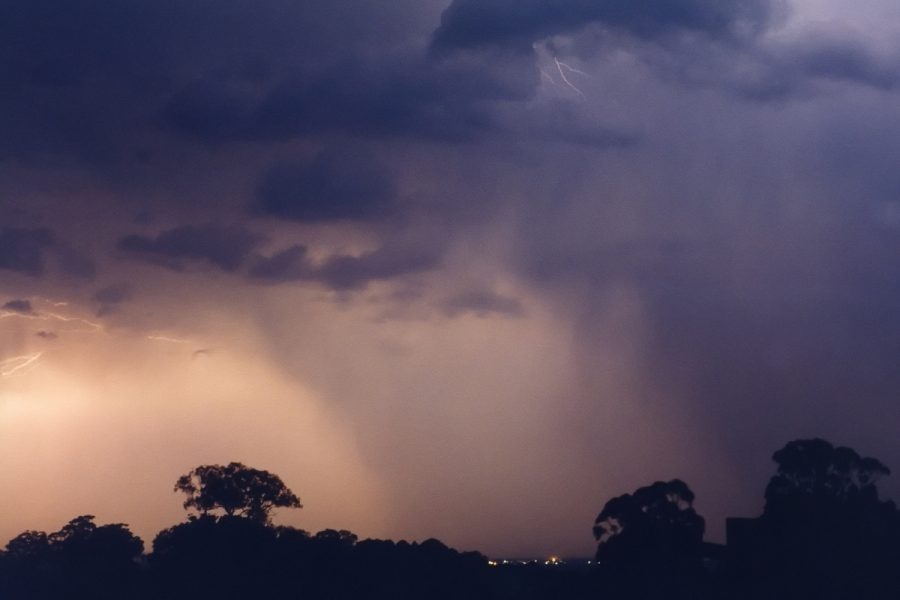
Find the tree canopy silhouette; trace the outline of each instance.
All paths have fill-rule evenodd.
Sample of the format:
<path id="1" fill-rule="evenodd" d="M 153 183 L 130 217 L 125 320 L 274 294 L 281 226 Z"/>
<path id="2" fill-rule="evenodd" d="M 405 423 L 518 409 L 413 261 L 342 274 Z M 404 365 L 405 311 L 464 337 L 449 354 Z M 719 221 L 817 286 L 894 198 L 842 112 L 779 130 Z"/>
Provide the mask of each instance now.
<path id="1" fill-rule="evenodd" d="M 733 524 L 729 539 L 733 559 L 731 571 L 738 586 L 745 589 L 748 597 L 789 598 L 885 598 L 885 590 L 897 590 L 899 580 L 892 580 L 898 555 L 898 519 L 894 502 L 879 500 L 877 481 L 891 471 L 877 459 L 862 456 L 851 448 L 835 446 L 826 440 L 815 438 L 791 441 L 772 455 L 778 469 L 765 490 L 765 507 L 761 518 Z"/>
<path id="2" fill-rule="evenodd" d="M 213 511 L 220 510 L 228 516 L 240 516 L 264 523 L 268 523 L 273 509 L 277 507 L 302 508 L 300 500 L 283 482 L 278 476 L 267 471 L 251 468 L 237 462 L 231 462 L 227 466 L 215 465 L 205 465 L 197 467 L 177 480 L 174 489 L 188 495 L 183 505 L 186 510 L 195 509 L 203 516 L 209 516 Z"/>
<path id="3" fill-rule="evenodd" d="M 701 547 L 706 522 L 693 508 L 694 495 L 686 483 L 677 479 L 666 482 L 658 481 L 649 486 L 639 488 L 632 494 L 624 494 L 608 501 L 596 519 L 593 529 L 594 536 L 599 542 L 596 556 L 598 561 L 665 561 L 684 556 L 697 556 Z"/>
<path id="4" fill-rule="evenodd" d="M 705 521 L 693 508 L 694 494 L 682 480 L 659 481 L 607 501 L 593 525 L 597 563 L 492 561 L 477 553 L 460 553 L 431 538 L 422 543 L 358 538 L 352 531 L 328 528 L 315 534 L 270 522 L 271 511 L 278 507 L 301 507 L 298 497 L 276 475 L 237 463 L 200 466 L 179 478 L 174 489 L 185 494 L 190 518 L 157 534 L 150 553 L 143 554 L 143 543 L 124 524 L 98 525 L 90 515 L 77 516 L 55 532 L 26 531 L 12 539 L 0 554 L 0 598 L 6 600 L 169 600 L 279 598 L 403 600 L 416 598 L 492 600 L 582 600 L 586 598 L 698 600 L 900 599 L 900 514 L 892 502 L 879 499 L 876 483 L 890 471 L 880 461 L 818 439 L 792 441 L 772 456 L 778 467 L 766 490 L 766 506 L 762 517 L 729 519 L 727 546 L 703 542 Z"/>
<path id="5" fill-rule="evenodd" d="M 777 471 L 768 484 L 765 494 L 765 515 L 774 516 L 784 512 L 796 513 L 827 505 L 836 508 L 853 504 L 866 504 L 873 505 L 878 503 L 877 481 L 882 477 L 890 474 L 890 470 L 877 459 L 861 456 L 851 448 L 834 446 L 826 440 L 817 438 L 790 442 L 773 454 L 773 459 L 778 465 Z"/>
<path id="6" fill-rule="evenodd" d="M 49 534 L 38 531 L 27 531 L 10 540 L 3 556 L 5 563 L 0 571 L 0 597 L 17 599 L 40 600 L 80 599 L 102 600 L 134 597 L 140 573 L 137 561 L 145 549 L 142 540 L 131 533 L 125 524 L 96 525 L 92 515 L 84 515 L 72 519 L 58 531 Z"/>

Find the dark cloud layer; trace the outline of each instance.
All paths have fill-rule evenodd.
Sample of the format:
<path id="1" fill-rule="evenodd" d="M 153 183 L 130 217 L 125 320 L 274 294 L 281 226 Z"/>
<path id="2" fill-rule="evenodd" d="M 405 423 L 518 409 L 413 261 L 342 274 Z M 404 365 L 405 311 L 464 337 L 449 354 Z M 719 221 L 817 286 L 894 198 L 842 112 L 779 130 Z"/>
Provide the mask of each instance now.
<path id="1" fill-rule="evenodd" d="M 390 15 L 377 30 L 370 27 L 372 9 L 350 0 L 321 3 L 288 3 L 277 0 L 208 2 L 183 3 L 174 0 L 122 2 L 99 0 L 76 6 L 61 0 L 10 0 L 0 4 L 0 54 L 6 57 L 0 70 L 7 92 L 0 99 L 0 123 L 5 134 L 0 142 L 0 157 L 43 162 L 60 159 L 96 165 L 120 164 L 154 146 L 149 136 L 166 104 L 183 107 L 168 113 L 175 126 L 190 129 L 209 139 L 228 137 L 235 112 L 233 96 L 257 96 L 288 75 L 307 70 L 305 63 L 336 62 L 351 53 L 396 43 L 411 34 L 406 28 L 417 25 L 405 0 L 378 9 L 379 14 Z"/>
<path id="2" fill-rule="evenodd" d="M 407 247 L 402 244 L 397 245 L 388 245 L 360 256 L 338 256 L 331 258 L 317 270 L 317 279 L 336 289 L 354 289 L 374 280 L 386 280 L 435 268 L 441 263 L 440 249 Z"/>
<path id="3" fill-rule="evenodd" d="M 665 47 L 644 53 L 644 58 L 661 76 L 675 79 L 684 85 L 717 89 L 749 102 L 775 103 L 833 93 L 836 85 L 847 84 L 884 91 L 894 91 L 900 81 L 900 57 L 877 51 L 865 40 L 843 33 L 814 29 L 804 35 L 788 41 L 715 48 L 709 41 L 695 40 L 672 47 Z"/>
<path id="4" fill-rule="evenodd" d="M 262 240 L 260 236 L 241 226 L 219 226 L 210 224 L 197 226 L 187 225 L 164 231 L 153 237 L 130 235 L 123 238 L 118 242 L 118 249 L 134 257 L 175 270 L 183 270 L 186 262 L 207 262 L 225 271 L 233 272 L 242 266 L 245 261 Z"/>
<path id="5" fill-rule="evenodd" d="M 121 304 L 131 301 L 134 296 L 134 286 L 127 282 L 120 282 L 102 288 L 96 291 L 91 299 L 100 306 L 96 312 L 97 316 L 106 316 L 114 313 Z"/>
<path id="6" fill-rule="evenodd" d="M 300 245 L 294 245 L 268 257 L 259 257 L 250 268 L 249 273 L 251 277 L 270 282 L 293 281 L 312 279 L 312 273 L 314 269 L 309 260 L 308 247 Z"/>
<path id="7" fill-rule="evenodd" d="M 429 43 L 455 52 L 429 55 L 425 16 L 436 8 L 413 10 L 415 2 L 399 2 L 386 6 L 370 6 L 343 0 L 332 4 L 237 0 L 222 3 L 138 2 L 129 5 L 103 0 L 77 10 L 59 0 L 6 2 L 0 9 L 0 52 L 7 57 L 0 74 L 11 92 L 0 98 L 0 121 L 6 134 L 0 142 L 0 157 L 36 162 L 72 161 L 106 171 L 118 171 L 166 153 L 166 145 L 179 143 L 160 135 L 161 129 L 217 146 L 231 142 L 284 140 L 340 134 L 382 139 L 398 137 L 453 142 L 472 141 L 493 133 L 523 134 L 588 144 L 618 145 L 635 137 L 610 126 L 588 129 L 551 126 L 535 112 L 519 110 L 513 105 L 532 101 L 540 79 L 531 43 L 596 26 L 650 40 L 678 31 L 700 32 L 712 40 L 750 39 L 769 22 L 773 9 L 768 0 L 745 2 L 587 0 L 453 1 L 446 9 Z M 750 43 L 734 45 L 735 61 L 754 61 L 756 83 L 732 81 L 730 64 L 717 66 L 700 78 L 753 99 L 780 97 L 805 77 L 838 78 L 891 89 L 895 84 L 893 63 L 876 59 L 857 42 L 837 39 L 820 43 L 809 51 L 781 48 L 769 57 Z M 370 23 L 377 23 L 384 36 L 375 36 Z M 703 59 L 702 55 L 689 52 L 685 60 Z M 664 52 L 681 54 L 669 44 Z"/>
<path id="8" fill-rule="evenodd" d="M 59 270 L 64 274 L 77 279 L 88 280 L 93 280 L 97 273 L 97 268 L 96 261 L 86 254 L 74 248 L 63 245 L 58 245 L 56 249 L 56 260 Z"/>
<path id="9" fill-rule="evenodd" d="M 224 82 L 205 82 L 192 85 L 174 97 L 161 113 L 163 121 L 175 130 L 211 143 L 233 140 L 281 140 L 335 133 L 348 133 L 369 138 L 390 138 L 405 137 L 455 142 L 468 141 L 497 129 L 497 103 L 526 99 L 534 92 L 536 73 L 530 57 L 504 52 L 460 58 L 428 59 L 422 50 L 405 54 L 351 59 L 311 70 L 305 68 L 259 91 L 252 91 Z"/>
<path id="10" fill-rule="evenodd" d="M 11 228 L 7 227 L 0 229 L 0 269 L 5 269 L 36 277 L 43 273 L 45 264 L 44 259 L 45 250 L 53 245 L 53 236 L 49 230 L 42 228 L 33 229 L 25 228 Z"/>
<path id="11" fill-rule="evenodd" d="M 351 151 L 347 152 L 323 152 L 307 163 L 277 165 L 268 170 L 259 181 L 256 193 L 257 199 L 252 210 L 258 214 L 310 223 L 346 220 L 367 220 L 387 217 L 393 212 L 396 192 L 390 176 L 385 167 L 371 156 Z"/>
<path id="12" fill-rule="evenodd" d="M 133 298 L 134 289 L 132 285 L 126 282 L 122 282 L 105 287 L 100 289 L 93 295 L 93 301 L 104 304 L 119 304 L 127 301 Z"/>
<path id="13" fill-rule="evenodd" d="M 1 308 L 4 310 L 26 315 L 34 314 L 33 306 L 29 300 L 21 299 L 16 299 L 6 302 Z"/>
<path id="14" fill-rule="evenodd" d="M 456 317 L 468 313 L 472 313 L 480 317 L 485 317 L 497 314 L 512 317 L 520 317 L 524 315 L 524 310 L 521 302 L 516 298 L 502 295 L 489 290 L 478 290 L 456 295 L 444 301 L 444 312 L 451 317 Z"/>
<path id="15" fill-rule="evenodd" d="M 763 78 L 744 87 L 750 97 L 760 99 L 778 99 L 809 91 L 810 85 L 821 81 L 834 83 L 847 82 L 886 91 L 894 90 L 900 82 L 900 58 L 880 56 L 862 40 L 826 33 L 816 33 L 787 47 L 780 47 L 764 52 L 761 58 L 766 67 Z"/>
<path id="16" fill-rule="evenodd" d="M 528 50 L 534 42 L 556 35 L 574 32 L 595 23 L 644 38 L 649 38 L 679 31 L 695 31 L 715 37 L 725 37 L 758 31 L 767 23 L 770 12 L 769 0 L 707 2 L 703 0 L 487 0 L 454 0 L 442 15 L 440 26 L 435 33 L 434 43 L 437 48 L 475 47 L 496 44 L 519 46 Z"/>
<path id="17" fill-rule="evenodd" d="M 249 274 L 251 278 L 262 282 L 275 283 L 306 281 L 319 283 L 335 290 L 351 290 L 363 288 L 371 282 L 388 280 L 435 269 L 441 264 L 441 249 L 430 245 L 419 246 L 390 242 L 380 248 L 357 256 L 337 254 L 330 257 L 321 264 L 314 264 L 310 261 L 307 248 L 300 245 L 292 246 L 269 257 L 261 257 L 250 267 Z"/>

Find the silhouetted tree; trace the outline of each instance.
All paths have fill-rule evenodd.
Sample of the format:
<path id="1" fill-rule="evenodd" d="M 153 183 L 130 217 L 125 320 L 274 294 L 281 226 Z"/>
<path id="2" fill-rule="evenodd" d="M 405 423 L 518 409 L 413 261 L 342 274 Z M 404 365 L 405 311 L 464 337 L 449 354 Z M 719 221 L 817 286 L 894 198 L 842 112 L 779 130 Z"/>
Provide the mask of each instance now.
<path id="1" fill-rule="evenodd" d="M 5 568 L 5 597 L 33 600 L 45 598 L 62 599 L 90 599 L 94 600 L 135 597 L 139 586 L 140 569 L 137 562 L 143 551 L 143 542 L 123 524 L 96 525 L 92 515 L 83 515 L 73 519 L 58 531 L 50 534 L 32 531 L 24 532 L 9 542 L 4 558 Z"/>
<path id="2" fill-rule="evenodd" d="M 595 521 L 593 532 L 599 543 L 596 556 L 598 561 L 625 561 L 629 562 L 668 561 L 687 556 L 699 556 L 706 521 L 693 509 L 694 494 L 683 481 L 675 479 L 668 482 L 659 481 L 635 491 L 609 500 Z"/>
<path id="3" fill-rule="evenodd" d="M 9 541 L 2 557 L 2 584 L 0 584 L 0 593 L 4 598 L 41 599 L 54 597 L 60 587 L 58 566 L 52 552 L 48 534 L 40 531 L 25 531 Z"/>
<path id="4" fill-rule="evenodd" d="M 764 514 L 745 533 L 745 547 L 739 548 L 744 564 L 734 565 L 736 575 L 750 598 L 879 598 L 891 595 L 890 590 L 897 591 L 898 581 L 890 575 L 898 558 L 897 537 L 899 532 L 896 508 L 893 503 L 879 499 L 876 482 L 891 471 L 877 459 L 860 455 L 852 449 L 833 445 L 827 441 L 817 438 L 791 441 L 772 455 L 778 469 L 766 488 Z"/>
<path id="5" fill-rule="evenodd" d="M 667 482 L 659 481 L 608 501 L 595 521 L 593 532 L 598 542 L 596 557 L 598 563 L 597 574 L 603 584 L 604 596 L 624 600 L 667 598 L 674 600 L 703 598 L 704 594 L 699 592 L 704 575 L 701 562 L 705 521 L 693 508 L 694 494 L 683 480 L 674 479 Z"/>
<path id="6" fill-rule="evenodd" d="M 188 495 L 183 505 L 187 510 L 194 509 L 204 516 L 215 510 L 221 509 L 227 516 L 242 516 L 264 523 L 268 523 L 271 511 L 277 507 L 302 508 L 299 498 L 286 486 L 278 476 L 263 470 L 254 469 L 233 461 L 226 466 L 216 465 L 199 466 L 178 479 L 174 489 Z"/>
<path id="7" fill-rule="evenodd" d="M 859 504 L 874 506 L 879 503 L 876 483 L 882 477 L 890 474 L 890 470 L 876 458 L 862 457 L 855 451 L 846 447 L 836 447 L 824 440 L 816 438 L 807 440 L 794 440 L 773 454 L 773 459 L 778 465 L 777 474 L 770 480 L 765 493 L 766 502 L 765 514 L 772 517 L 786 511 L 794 517 L 811 510 L 827 506 L 834 508 Z"/>
<path id="8" fill-rule="evenodd" d="M 317 533 L 313 539 L 318 542 L 332 546 L 352 546 L 359 540 L 357 535 L 347 530 L 343 530 L 325 529 Z"/>
<path id="9" fill-rule="evenodd" d="M 45 554 L 50 550 L 49 536 L 46 532 L 29 530 L 20 534 L 8 542 L 6 549 L 6 556 L 11 559 L 26 559 Z"/>
<path id="10" fill-rule="evenodd" d="M 166 598 L 214 598 L 218 599 L 270 597 L 276 563 L 273 559 L 275 551 L 276 529 L 258 520 L 226 515 L 218 518 L 211 515 L 204 515 L 160 532 L 153 541 L 153 552 L 149 559 L 160 595 Z"/>
<path id="11" fill-rule="evenodd" d="M 98 526 L 94 522 L 94 515 L 83 515 L 73 519 L 58 531 L 47 536 L 51 547 L 71 555 L 95 560 L 108 565 L 131 563 L 143 552 L 143 543 L 141 539 L 133 535 L 125 524 L 110 524 Z"/>

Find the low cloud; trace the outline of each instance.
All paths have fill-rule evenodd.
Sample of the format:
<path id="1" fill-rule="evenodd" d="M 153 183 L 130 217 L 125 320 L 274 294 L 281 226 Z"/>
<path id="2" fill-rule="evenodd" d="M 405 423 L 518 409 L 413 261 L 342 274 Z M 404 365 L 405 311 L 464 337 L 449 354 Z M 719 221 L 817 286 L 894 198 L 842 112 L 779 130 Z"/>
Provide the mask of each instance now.
<path id="1" fill-rule="evenodd" d="M 91 257 L 73 248 L 64 246 L 58 246 L 56 253 L 56 261 L 59 271 L 63 274 L 77 279 L 92 280 L 96 277 L 97 271 L 97 264 Z"/>
<path id="2" fill-rule="evenodd" d="M 455 295 L 444 301 L 443 308 L 446 315 L 453 318 L 468 314 L 473 314 L 479 317 L 487 317 L 493 315 L 498 315 L 510 317 L 520 317 L 524 315 L 524 308 L 518 299 L 500 294 L 490 290 L 478 290 Z"/>
<path id="3" fill-rule="evenodd" d="M 134 287 L 129 283 L 125 282 L 121 282 L 99 289 L 93 296 L 93 301 L 100 305 L 96 312 L 97 316 L 103 316 L 108 315 L 116 311 L 118 306 L 131 300 L 134 294 Z"/>
<path id="4" fill-rule="evenodd" d="M 3 310 L 25 315 L 31 315 L 35 314 L 32 304 L 29 300 L 21 299 L 15 299 L 7 302 L 1 307 Z"/>
<path id="5" fill-rule="evenodd" d="M 307 280 L 311 279 L 314 270 L 309 260 L 307 247 L 300 245 L 294 245 L 268 257 L 258 257 L 250 269 L 249 274 L 251 278 L 272 282 L 277 282 Z"/>
<path id="6" fill-rule="evenodd" d="M 792 36 L 761 38 L 748 43 L 724 45 L 714 39 L 693 37 L 672 41 L 664 45 L 638 44 L 630 46 L 628 50 L 650 67 L 657 77 L 685 86 L 714 89 L 734 98 L 755 103 L 777 103 L 792 100 L 808 100 L 835 90 L 836 85 L 849 85 L 894 93 L 900 83 L 900 48 L 892 51 L 878 50 L 872 42 L 852 32 L 816 27 L 810 27 Z M 586 56 L 610 50 L 592 29 L 582 34 L 577 45 Z"/>
<path id="7" fill-rule="evenodd" d="M 772 6 L 768 0 L 707 2 L 703 0 L 648 0 L 641 2 L 630 0 L 611 0 L 595 2 L 580 0 L 454 0 L 442 15 L 440 26 L 434 34 L 433 43 L 436 50 L 501 45 L 530 49 L 533 43 L 557 35 L 577 32 L 586 26 L 598 24 L 610 29 L 649 39 L 680 31 L 697 32 L 716 38 L 738 37 L 761 30 L 769 20 Z"/>
<path id="8" fill-rule="evenodd" d="M 48 229 L 40 228 L 35 229 L 21 228 L 2 228 L 0 232 L 0 269 L 5 269 L 36 277 L 43 274 L 45 265 L 44 258 L 45 250 L 53 245 L 54 241 L 52 234 Z"/>
<path id="9" fill-rule="evenodd" d="M 441 250 L 432 248 L 411 249 L 402 245 L 386 245 L 377 250 L 358 256 L 337 256 L 330 259 L 316 271 L 316 279 L 334 289 L 342 290 L 360 288 L 372 281 L 387 280 L 407 275 L 432 270 L 441 264 Z"/>
<path id="10" fill-rule="evenodd" d="M 226 227 L 210 224 L 197 226 L 186 225 L 162 232 L 154 237 L 132 235 L 122 238 L 117 245 L 119 249 L 135 258 L 156 264 L 175 270 L 183 270 L 186 263 L 194 262 L 208 263 L 228 272 L 233 272 L 239 269 L 252 252 L 262 242 L 262 237 L 241 226 Z"/>
<path id="11" fill-rule="evenodd" d="M 373 157 L 360 152 L 348 151 L 340 152 L 331 151 L 320 153 L 310 161 L 304 163 L 275 165 L 263 175 L 258 183 L 253 211 L 261 215 L 309 223 L 348 220 L 368 220 L 386 217 L 394 212 L 396 190 L 387 169 Z"/>
<path id="12" fill-rule="evenodd" d="M 387 244 L 379 249 L 356 256 L 338 254 L 330 257 L 320 264 L 312 264 L 305 246 L 296 245 L 268 257 L 261 257 L 250 267 L 249 277 L 262 282 L 275 283 L 303 281 L 316 282 L 334 290 L 354 290 L 363 288 L 371 282 L 389 280 L 434 269 L 441 264 L 442 251 L 437 248 L 412 248 L 403 244 Z"/>
<path id="13" fill-rule="evenodd" d="M 125 302 L 132 298 L 134 289 L 130 283 L 125 282 L 121 282 L 99 289 L 93 296 L 93 301 L 103 304 L 117 304 Z"/>
<path id="14" fill-rule="evenodd" d="M 401 54 L 388 54 L 350 58 L 312 69 L 307 65 L 299 66 L 296 72 L 260 90 L 236 86 L 226 81 L 207 81 L 191 84 L 174 96 L 161 113 L 161 122 L 171 129 L 212 144 L 238 140 L 281 140 L 310 137 L 328 133 L 346 133 L 369 139 L 400 138 L 423 139 L 452 143 L 472 141 L 500 128 L 498 117 L 504 103 L 527 101 L 536 90 L 537 77 L 532 56 L 502 49 L 470 55 L 428 57 L 425 47 L 414 47 Z"/>

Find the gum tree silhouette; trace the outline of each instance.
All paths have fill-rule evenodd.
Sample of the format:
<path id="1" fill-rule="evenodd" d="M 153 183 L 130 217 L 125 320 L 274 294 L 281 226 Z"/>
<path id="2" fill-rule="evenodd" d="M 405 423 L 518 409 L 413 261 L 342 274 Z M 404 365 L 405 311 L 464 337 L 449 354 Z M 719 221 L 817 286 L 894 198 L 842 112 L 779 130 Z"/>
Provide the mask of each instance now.
<path id="1" fill-rule="evenodd" d="M 890 470 L 876 458 L 862 457 L 854 450 L 846 447 L 835 447 L 825 440 L 817 438 L 806 440 L 794 440 L 772 455 L 778 466 L 776 475 L 770 480 L 765 493 L 765 515 L 770 518 L 817 518 L 820 512 L 852 508 L 875 508 L 881 504 L 878 498 L 877 480 L 890 474 Z"/>
<path id="2" fill-rule="evenodd" d="M 193 512 L 186 521 L 158 533 L 151 554 L 142 555 L 143 543 L 122 524 L 97 525 L 91 515 L 77 517 L 55 532 L 26 531 L 10 541 L 0 555 L 0 600 L 172 600 L 270 598 L 409 600 L 421 598 L 491 600 L 580 600 L 599 597 L 622 600 L 793 600 L 900 599 L 900 522 L 895 504 L 880 499 L 876 483 L 890 472 L 880 461 L 818 439 L 792 441 L 773 455 L 778 469 L 767 486 L 765 511 L 760 518 L 730 519 L 727 549 L 702 542 L 705 522 L 693 507 L 694 494 L 682 480 L 660 481 L 607 501 L 594 523 L 598 564 L 588 570 L 513 564 L 500 566 L 477 553 L 460 553 L 433 539 L 418 543 L 358 539 L 351 531 L 328 529 L 313 535 L 297 528 L 272 525 L 270 517 L 274 507 L 299 507 L 299 499 L 273 474 L 236 463 L 202 466 L 179 478 L 175 490 L 186 494 L 185 508 Z"/>
<path id="3" fill-rule="evenodd" d="M 262 522 L 247 517 L 202 515 L 162 531 L 155 537 L 149 563 L 154 574 L 157 597 L 174 599 L 203 598 L 227 599 L 273 597 L 272 582 L 275 574 L 276 529 Z"/>
<path id="4" fill-rule="evenodd" d="M 189 598 L 215 598 L 219 600 L 256 597 L 283 597 L 286 592 L 281 585 L 289 578 L 295 577 L 303 570 L 282 560 L 284 543 L 279 542 L 279 534 L 284 532 L 291 543 L 302 547 L 308 536 L 303 532 L 286 527 L 275 528 L 271 523 L 271 512 L 277 507 L 302 508 L 300 500 L 277 475 L 234 462 L 224 465 L 203 465 L 178 478 L 174 490 L 185 494 L 184 508 L 198 514 L 190 514 L 189 521 L 161 531 L 154 540 L 150 561 L 157 593 L 162 597 L 174 599 Z"/>
<path id="5" fill-rule="evenodd" d="M 134 597 L 139 586 L 141 573 L 137 562 L 143 551 L 143 542 L 123 524 L 95 525 L 92 515 L 83 515 L 73 519 L 58 531 L 50 534 L 36 531 L 26 531 L 10 541 L 4 554 L 2 597 L 35 599 L 88 599 L 97 600 Z"/>
<path id="6" fill-rule="evenodd" d="M 649 486 L 639 488 L 632 494 L 626 494 L 609 500 L 595 521 L 593 532 L 598 542 L 596 557 L 599 562 L 666 562 L 683 557 L 699 555 L 706 521 L 692 507 L 695 496 L 686 483 L 676 478 L 667 482 L 658 481 Z"/>
<path id="7" fill-rule="evenodd" d="M 766 582 L 770 589 L 777 589 L 786 597 L 800 597 L 804 594 L 812 594 L 819 598 L 876 597 L 885 589 L 897 589 L 897 576 L 890 576 L 898 559 L 898 520 L 895 503 L 879 499 L 877 481 L 891 471 L 877 459 L 860 455 L 852 449 L 833 445 L 821 438 L 790 441 L 773 455 L 778 469 L 766 488 L 764 513 L 759 522 L 755 568 L 765 576 L 758 579 Z"/>
<path id="8" fill-rule="evenodd" d="M 240 516 L 265 524 L 270 522 L 271 511 L 276 507 L 303 508 L 300 500 L 283 482 L 278 476 L 263 470 L 254 469 L 233 461 L 226 466 L 216 465 L 205 465 L 197 467 L 177 480 L 174 489 L 188 495 L 183 505 L 186 510 L 195 509 L 202 516 L 209 516 L 213 511 L 220 510 L 227 516 Z"/>
<path id="9" fill-rule="evenodd" d="M 606 596 L 616 598 L 699 598 L 698 585 L 702 578 L 701 559 L 705 521 L 693 508 L 694 495 L 686 483 L 677 478 L 667 482 L 659 481 L 608 501 L 594 522 L 593 533 L 598 542 L 596 557 Z"/>
<path id="10" fill-rule="evenodd" d="M 335 547 L 350 547 L 356 544 L 359 536 L 347 530 L 343 530 L 325 529 L 317 533 L 314 538 L 318 542 Z"/>
<path id="11" fill-rule="evenodd" d="M 799 599 L 834 600 L 846 598 L 897 598 L 900 588 L 896 565 L 900 560 L 898 544 L 900 530 L 895 504 L 879 499 L 877 481 L 891 472 L 878 459 L 862 456 L 850 448 L 835 446 L 822 438 L 793 440 L 772 455 L 778 469 L 765 490 L 765 506 L 762 516 L 756 519 L 729 519 L 727 577 L 731 597 L 738 599 Z"/>

